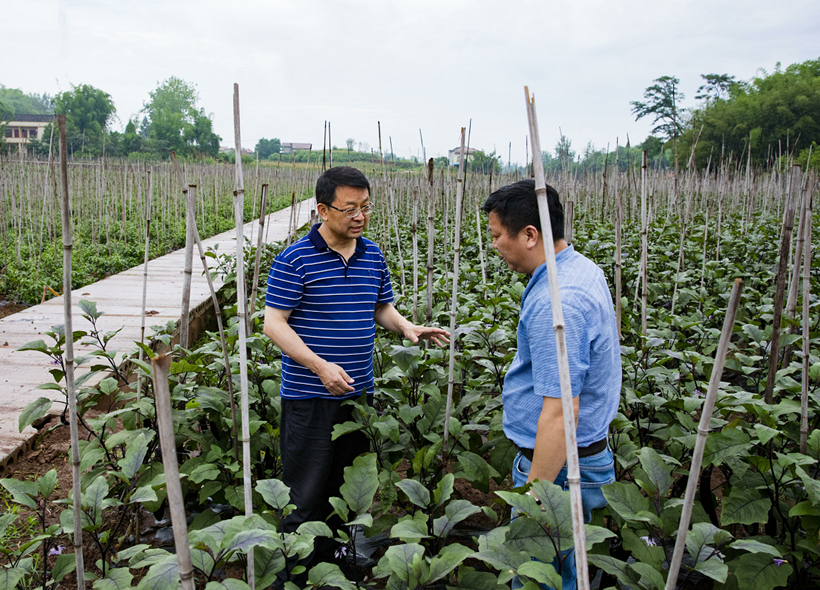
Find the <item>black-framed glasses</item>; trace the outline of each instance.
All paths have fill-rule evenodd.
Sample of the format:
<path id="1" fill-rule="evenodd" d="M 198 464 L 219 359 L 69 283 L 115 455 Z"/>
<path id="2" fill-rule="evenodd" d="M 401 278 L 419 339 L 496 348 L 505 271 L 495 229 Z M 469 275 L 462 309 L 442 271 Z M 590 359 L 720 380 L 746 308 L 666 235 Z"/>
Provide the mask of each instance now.
<path id="1" fill-rule="evenodd" d="M 373 204 L 368 204 L 363 207 L 359 208 L 340 209 L 332 205 L 326 205 L 333 209 L 341 212 L 348 218 L 354 218 L 360 214 L 367 216 L 371 214 L 373 210 Z"/>

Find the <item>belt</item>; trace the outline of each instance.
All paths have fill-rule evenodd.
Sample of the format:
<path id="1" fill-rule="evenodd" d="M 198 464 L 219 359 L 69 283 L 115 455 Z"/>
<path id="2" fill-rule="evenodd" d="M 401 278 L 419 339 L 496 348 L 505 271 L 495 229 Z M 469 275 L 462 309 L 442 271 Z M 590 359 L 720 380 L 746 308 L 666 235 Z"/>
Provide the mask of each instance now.
<path id="1" fill-rule="evenodd" d="M 607 440 L 604 438 L 585 447 L 578 447 L 578 453 L 579 457 L 588 457 L 599 453 L 607 448 Z M 516 445 L 516 447 L 521 454 L 531 462 L 533 459 L 533 449 L 521 448 Z"/>

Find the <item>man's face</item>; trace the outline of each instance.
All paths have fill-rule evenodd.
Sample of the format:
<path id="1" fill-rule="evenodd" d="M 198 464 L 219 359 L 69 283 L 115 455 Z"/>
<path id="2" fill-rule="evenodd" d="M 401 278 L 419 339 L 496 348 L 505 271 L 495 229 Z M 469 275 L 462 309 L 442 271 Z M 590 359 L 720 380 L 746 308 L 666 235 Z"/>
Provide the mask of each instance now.
<path id="1" fill-rule="evenodd" d="M 501 222 L 494 210 L 489 213 L 489 228 L 492 238 L 492 245 L 497 251 L 501 257 L 513 271 L 524 273 L 531 272 L 529 261 L 529 250 L 527 246 L 528 236 L 525 230 L 520 231 L 516 236 L 511 236 Z"/>
<path id="2" fill-rule="evenodd" d="M 331 207 L 321 205 L 320 213 L 324 223 L 334 236 L 341 240 L 356 239 L 361 236 L 369 221 L 369 216 L 362 213 L 360 209 L 369 203 L 369 193 L 368 189 L 345 186 L 335 188 L 334 199 Z M 345 211 L 353 209 L 359 210 L 355 217 L 347 217 Z"/>

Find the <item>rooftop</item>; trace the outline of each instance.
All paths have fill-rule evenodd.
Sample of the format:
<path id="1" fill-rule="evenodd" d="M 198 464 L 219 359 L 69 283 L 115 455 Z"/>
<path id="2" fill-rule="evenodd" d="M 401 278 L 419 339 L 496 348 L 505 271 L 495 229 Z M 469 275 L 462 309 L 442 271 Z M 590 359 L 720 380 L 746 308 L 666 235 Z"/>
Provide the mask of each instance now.
<path id="1" fill-rule="evenodd" d="M 41 122 L 48 123 L 53 121 L 55 115 L 51 114 L 14 114 L 10 119 L 4 120 L 9 123 L 20 122 Z"/>

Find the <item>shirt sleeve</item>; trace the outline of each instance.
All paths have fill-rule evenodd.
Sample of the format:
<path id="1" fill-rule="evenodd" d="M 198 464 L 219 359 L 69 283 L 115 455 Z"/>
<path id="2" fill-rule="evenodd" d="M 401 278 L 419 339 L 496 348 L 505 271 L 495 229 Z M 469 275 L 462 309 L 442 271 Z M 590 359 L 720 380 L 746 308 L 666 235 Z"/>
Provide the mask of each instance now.
<path id="1" fill-rule="evenodd" d="M 553 326 L 552 309 L 549 304 L 541 307 L 529 318 L 527 329 L 531 360 L 535 394 L 545 397 L 561 398 L 561 390 L 555 333 Z M 576 307 L 569 305 L 562 305 L 565 327 L 564 331 L 568 356 L 571 387 L 573 397 L 580 395 L 590 364 L 590 342 L 585 315 Z"/>
<path id="2" fill-rule="evenodd" d="M 383 254 L 379 252 L 381 271 L 381 283 L 379 289 L 379 294 L 377 299 L 377 303 L 392 303 L 394 299 L 390 277 L 388 268 L 385 260 Z"/>
<path id="3" fill-rule="evenodd" d="M 295 309 L 301 301 L 304 287 L 303 275 L 280 255 L 273 262 L 267 281 L 266 306 L 282 309 Z"/>

